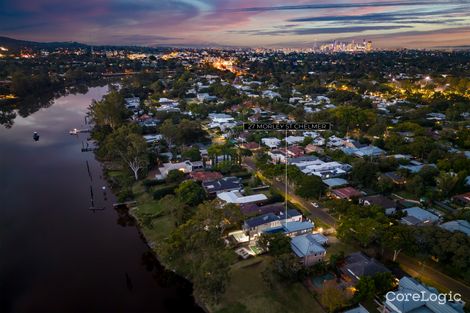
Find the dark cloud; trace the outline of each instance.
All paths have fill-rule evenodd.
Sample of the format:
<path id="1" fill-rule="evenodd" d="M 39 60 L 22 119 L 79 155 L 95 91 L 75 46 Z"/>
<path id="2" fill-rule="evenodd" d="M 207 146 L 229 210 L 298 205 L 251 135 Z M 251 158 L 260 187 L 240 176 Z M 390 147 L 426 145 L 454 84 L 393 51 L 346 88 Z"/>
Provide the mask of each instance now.
<path id="1" fill-rule="evenodd" d="M 433 18 L 441 16 L 452 17 L 456 16 L 457 17 L 470 11 L 470 8 L 466 7 L 459 7 L 457 8 L 448 8 L 431 11 L 414 10 L 411 12 L 391 12 L 373 13 L 361 15 L 327 15 L 289 19 L 288 22 L 362 22 L 379 22 L 383 23 L 390 22 L 398 22 L 407 21 L 411 19 L 415 21 L 419 21 L 419 18 L 425 18 L 427 22 L 440 21 L 438 20 L 431 20 L 428 18 Z M 450 21 L 453 20 L 449 18 L 446 20 Z"/>
<path id="2" fill-rule="evenodd" d="M 361 8 L 376 7 L 395 7 L 418 6 L 432 5 L 447 4 L 452 4 L 452 1 L 434 0 L 436 1 L 405 1 L 369 2 L 347 3 L 325 3 L 313 4 L 291 5 L 272 6 L 256 7 L 249 7 L 233 9 L 233 11 L 258 11 L 260 12 L 269 11 L 302 10 L 312 10 L 335 9 Z M 454 5 L 457 2 L 458 4 L 463 3 L 469 3 L 469 1 L 463 0 L 461 1 L 454 1 Z"/>
<path id="3" fill-rule="evenodd" d="M 354 33 L 360 33 L 366 31 L 389 30 L 408 28 L 413 28 L 412 26 L 404 25 L 390 25 L 386 26 L 357 26 L 335 27 L 322 27 L 302 28 L 283 30 L 257 30 L 235 31 L 228 31 L 232 33 L 250 35 L 276 36 L 283 35 L 310 35 L 331 34 Z"/>

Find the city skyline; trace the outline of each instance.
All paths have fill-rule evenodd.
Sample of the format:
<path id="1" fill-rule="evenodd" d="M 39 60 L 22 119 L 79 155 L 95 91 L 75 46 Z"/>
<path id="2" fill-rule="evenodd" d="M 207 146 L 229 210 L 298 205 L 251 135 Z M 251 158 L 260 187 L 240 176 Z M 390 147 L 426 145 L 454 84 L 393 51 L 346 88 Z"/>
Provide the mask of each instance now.
<path id="1" fill-rule="evenodd" d="M 5 0 L 0 5 L 0 35 L 26 40 L 45 41 L 76 41 L 93 44 L 160 46 L 182 45 L 187 46 L 223 46 L 276 48 L 281 47 L 311 47 L 315 42 L 372 40 L 375 47 L 384 49 L 403 48 L 440 48 L 470 45 L 470 2 L 466 0 L 454 1 L 438 0 L 434 1 L 422 0 L 403 1 L 399 0 L 319 1 L 292 0 L 218 1 L 183 0 L 171 1 L 85 0 L 73 3 L 54 0 Z"/>

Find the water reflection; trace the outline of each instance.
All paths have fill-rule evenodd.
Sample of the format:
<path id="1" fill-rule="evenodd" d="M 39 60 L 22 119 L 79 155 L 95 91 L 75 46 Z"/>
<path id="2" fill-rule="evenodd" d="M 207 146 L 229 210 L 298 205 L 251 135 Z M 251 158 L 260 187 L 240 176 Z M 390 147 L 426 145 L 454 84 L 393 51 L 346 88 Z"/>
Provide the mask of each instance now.
<path id="1" fill-rule="evenodd" d="M 70 136 L 68 131 L 83 124 L 87 108 L 93 99 L 99 99 L 107 92 L 106 88 L 68 90 L 68 96 L 48 102 L 19 104 L 10 111 L 2 106 L 2 116 L 13 115 L 3 120 L 2 124 L 11 128 L 0 127 L 0 235 L 0 312 L 68 312 L 157 312 L 161 313 L 180 312 L 201 312 L 194 304 L 189 283 L 161 267 L 139 235 L 133 221 L 125 211 L 113 209 L 112 204 L 117 201 L 109 188 L 105 196 L 102 187 L 108 184 L 102 177 L 102 168 L 91 152 L 81 152 L 81 142 L 88 135 Z M 94 190 L 96 207 L 107 207 L 102 211 L 90 211 L 90 184 Z M 32 140 L 32 133 L 37 130 L 41 138 L 37 143 Z M 89 91 L 84 95 L 71 95 L 85 90 Z"/>
<path id="2" fill-rule="evenodd" d="M 25 118 L 43 108 L 48 108 L 53 104 L 55 100 L 68 95 L 86 94 L 91 86 L 92 87 L 105 86 L 109 81 L 102 80 L 87 84 L 81 84 L 74 86 L 65 88 L 52 92 L 46 92 L 38 96 L 30 96 L 15 100 L 3 103 L 0 103 L 0 124 L 7 128 L 13 127 L 15 120 L 18 116 Z"/>

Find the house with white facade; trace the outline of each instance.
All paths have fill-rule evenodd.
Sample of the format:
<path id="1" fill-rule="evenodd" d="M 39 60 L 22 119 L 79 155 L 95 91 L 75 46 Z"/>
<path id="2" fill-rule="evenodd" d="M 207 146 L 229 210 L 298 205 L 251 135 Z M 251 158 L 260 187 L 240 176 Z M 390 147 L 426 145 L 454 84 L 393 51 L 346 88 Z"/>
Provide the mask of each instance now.
<path id="1" fill-rule="evenodd" d="M 272 149 L 279 147 L 282 141 L 277 138 L 273 137 L 269 137 L 267 138 L 262 138 L 261 141 L 262 143 Z"/>

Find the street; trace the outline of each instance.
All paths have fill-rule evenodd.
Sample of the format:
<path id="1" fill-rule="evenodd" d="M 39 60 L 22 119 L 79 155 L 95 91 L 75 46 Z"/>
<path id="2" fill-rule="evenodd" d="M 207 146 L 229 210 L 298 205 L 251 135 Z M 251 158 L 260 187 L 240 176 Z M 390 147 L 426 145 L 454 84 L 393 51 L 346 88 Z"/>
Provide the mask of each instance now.
<path id="1" fill-rule="evenodd" d="M 455 293 L 460 293 L 463 299 L 470 302 L 470 287 L 455 279 L 446 275 L 443 273 L 423 264 L 417 260 L 402 253 L 398 256 L 397 260 L 401 266 L 410 276 L 414 277 L 423 278 L 437 286 L 441 286 Z M 326 212 L 321 207 L 316 208 L 308 201 L 294 194 L 292 188 L 288 186 L 287 190 L 288 194 L 287 197 L 291 202 L 299 204 L 311 212 L 311 217 L 320 219 L 322 223 L 334 228 L 336 227 L 336 219 Z M 281 192 L 284 193 L 286 189 L 285 184 L 279 181 L 274 181 L 264 178 L 270 184 Z M 256 166 L 254 162 L 251 158 L 245 158 L 244 164 L 250 171 L 257 172 Z"/>

